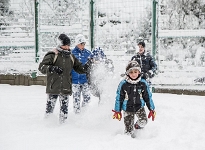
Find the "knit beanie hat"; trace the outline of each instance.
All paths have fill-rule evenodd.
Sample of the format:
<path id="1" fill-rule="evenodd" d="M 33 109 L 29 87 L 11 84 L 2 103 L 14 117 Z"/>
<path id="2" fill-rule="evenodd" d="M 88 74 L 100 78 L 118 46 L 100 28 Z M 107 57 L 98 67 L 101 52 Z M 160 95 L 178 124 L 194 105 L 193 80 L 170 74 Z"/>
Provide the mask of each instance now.
<path id="1" fill-rule="evenodd" d="M 81 43 L 86 43 L 86 37 L 85 39 L 84 35 L 80 34 L 78 34 L 75 39 L 75 44 L 77 45 Z"/>
<path id="2" fill-rule="evenodd" d="M 58 40 L 58 45 L 60 46 L 69 45 L 70 46 L 71 41 L 69 37 L 65 34 L 60 34 L 57 40 Z"/>
<path id="3" fill-rule="evenodd" d="M 128 75 L 130 71 L 136 69 L 140 72 L 141 72 L 141 68 L 137 61 L 131 60 L 133 61 L 130 61 L 126 67 L 126 74 Z"/>

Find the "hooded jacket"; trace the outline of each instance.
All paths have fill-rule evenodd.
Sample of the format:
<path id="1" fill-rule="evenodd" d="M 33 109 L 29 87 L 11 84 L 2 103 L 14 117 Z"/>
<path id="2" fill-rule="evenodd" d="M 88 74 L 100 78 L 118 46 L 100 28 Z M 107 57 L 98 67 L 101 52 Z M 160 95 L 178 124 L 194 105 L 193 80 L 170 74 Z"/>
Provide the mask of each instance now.
<path id="1" fill-rule="evenodd" d="M 39 68 L 38 68 L 40 72 L 47 75 L 46 92 L 46 93 L 51 94 L 67 94 L 71 95 L 72 93 L 72 78 L 71 73 L 72 69 L 81 74 L 86 72 L 81 62 L 73 55 L 68 51 L 60 50 L 62 51 L 58 51 L 58 56 L 54 63 L 55 54 L 56 53 L 52 51 L 47 53 L 44 57 L 42 61 L 39 65 Z M 63 69 L 63 73 L 59 75 L 60 74 L 55 73 L 51 73 L 49 72 L 49 68 L 51 65 L 54 66 L 58 66 L 62 68 Z M 72 55 L 72 57 L 69 56 Z M 72 59 L 73 57 L 73 61 Z"/>
<path id="2" fill-rule="evenodd" d="M 89 50 L 85 49 L 81 50 L 76 46 L 72 51 L 72 54 L 83 64 L 85 64 L 88 60 L 89 55 L 90 57 L 91 52 Z M 75 84 L 83 84 L 88 82 L 86 75 L 87 74 L 77 74 L 79 73 L 74 70 L 72 70 L 72 83 Z"/>
<path id="3" fill-rule="evenodd" d="M 122 110 L 129 112 L 136 112 L 142 107 L 144 107 L 145 103 L 149 110 L 154 110 L 155 108 L 152 98 L 152 94 L 149 89 L 148 85 L 145 79 L 139 79 L 141 80 L 135 83 L 131 83 L 129 82 L 125 79 L 126 80 L 122 80 L 118 86 L 116 98 L 115 103 L 115 111 L 119 112 Z"/>

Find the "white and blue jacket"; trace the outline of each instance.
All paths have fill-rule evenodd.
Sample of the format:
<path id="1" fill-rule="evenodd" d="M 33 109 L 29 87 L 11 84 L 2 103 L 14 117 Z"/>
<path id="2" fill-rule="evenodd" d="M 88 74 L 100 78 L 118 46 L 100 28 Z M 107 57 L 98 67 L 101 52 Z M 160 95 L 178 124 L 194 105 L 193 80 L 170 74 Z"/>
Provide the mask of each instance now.
<path id="1" fill-rule="evenodd" d="M 72 54 L 84 65 L 88 60 L 88 58 L 91 54 L 92 53 L 88 50 L 86 49 L 80 50 L 77 46 L 72 50 Z M 79 74 L 73 70 L 72 69 L 71 75 L 72 73 L 72 84 L 83 84 L 88 82 L 87 79 L 86 74 Z"/>

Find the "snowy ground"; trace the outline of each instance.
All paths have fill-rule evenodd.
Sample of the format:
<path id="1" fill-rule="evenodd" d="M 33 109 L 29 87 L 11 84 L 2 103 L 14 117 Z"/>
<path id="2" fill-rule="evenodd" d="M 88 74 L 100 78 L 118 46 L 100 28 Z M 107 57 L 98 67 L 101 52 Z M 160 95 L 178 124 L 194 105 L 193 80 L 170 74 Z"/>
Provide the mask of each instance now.
<path id="1" fill-rule="evenodd" d="M 49 119 L 44 119 L 44 115 L 46 99 L 45 88 L 44 86 L 13 86 L 0 84 L 0 150 L 58 150 L 113 150 L 137 149 L 164 150 L 188 150 L 205 149 L 205 130 L 204 126 L 205 122 L 204 117 L 205 111 L 204 107 L 205 103 L 204 97 L 200 96 L 191 96 L 167 94 L 160 94 L 154 93 L 153 98 L 155 103 L 157 115 L 154 122 L 150 120 L 149 121 L 145 129 L 137 133 L 137 138 L 133 139 L 127 135 L 123 135 L 124 126 L 122 121 L 113 120 L 111 111 L 114 106 L 114 101 L 115 93 L 112 92 L 111 96 L 107 98 L 103 98 L 103 103 L 98 106 L 98 99 L 92 96 L 92 101 L 88 107 L 79 115 L 75 115 L 72 111 L 72 96 L 70 99 L 68 122 L 59 126 L 58 121 L 59 103 L 57 103 L 53 116 Z M 117 85 L 113 82 L 113 92 Z"/>

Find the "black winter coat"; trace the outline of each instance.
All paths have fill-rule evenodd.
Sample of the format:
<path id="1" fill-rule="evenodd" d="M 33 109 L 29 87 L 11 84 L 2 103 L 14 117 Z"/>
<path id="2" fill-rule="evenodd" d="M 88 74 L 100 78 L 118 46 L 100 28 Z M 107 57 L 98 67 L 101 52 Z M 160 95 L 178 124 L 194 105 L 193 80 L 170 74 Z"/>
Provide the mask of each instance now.
<path id="1" fill-rule="evenodd" d="M 140 72 L 144 73 L 148 73 L 150 69 L 151 70 L 152 70 L 154 74 L 156 72 L 157 68 L 157 64 L 155 62 L 153 57 L 148 53 L 144 53 L 140 55 L 138 52 L 136 55 L 131 58 L 131 60 L 135 60 L 136 61 L 140 64 L 142 71 Z"/>

